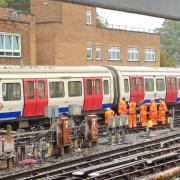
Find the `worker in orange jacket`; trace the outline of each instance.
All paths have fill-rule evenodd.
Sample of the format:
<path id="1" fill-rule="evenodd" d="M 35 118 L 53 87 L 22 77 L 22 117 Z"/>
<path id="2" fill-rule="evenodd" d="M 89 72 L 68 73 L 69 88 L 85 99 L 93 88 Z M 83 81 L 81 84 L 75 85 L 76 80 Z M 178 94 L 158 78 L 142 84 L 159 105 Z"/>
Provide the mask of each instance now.
<path id="1" fill-rule="evenodd" d="M 127 106 L 124 96 L 120 102 L 119 101 L 118 107 L 118 111 L 120 116 L 127 115 L 128 109 L 127 111 Z"/>
<path id="2" fill-rule="evenodd" d="M 166 123 L 165 119 L 165 115 L 167 110 L 167 108 L 166 104 L 163 99 L 160 99 L 159 112 L 159 122 L 160 120 L 161 124 L 165 124 Z"/>
<path id="3" fill-rule="evenodd" d="M 154 99 L 151 101 L 150 108 L 149 116 L 153 123 L 153 125 L 157 125 L 157 105 Z"/>
<path id="4" fill-rule="evenodd" d="M 147 108 L 146 104 L 142 101 L 141 100 L 140 111 L 140 115 L 141 125 L 143 126 L 147 126 L 147 122 L 146 118 L 147 112 Z"/>
<path id="5" fill-rule="evenodd" d="M 129 107 L 129 126 L 130 128 L 135 127 L 136 127 L 137 123 L 136 125 L 136 104 L 134 100 L 132 99 L 134 98 L 130 98 Z"/>
<path id="6" fill-rule="evenodd" d="M 106 108 L 105 117 L 105 125 L 108 125 L 108 121 L 110 117 L 114 116 L 114 111 L 109 108 Z"/>

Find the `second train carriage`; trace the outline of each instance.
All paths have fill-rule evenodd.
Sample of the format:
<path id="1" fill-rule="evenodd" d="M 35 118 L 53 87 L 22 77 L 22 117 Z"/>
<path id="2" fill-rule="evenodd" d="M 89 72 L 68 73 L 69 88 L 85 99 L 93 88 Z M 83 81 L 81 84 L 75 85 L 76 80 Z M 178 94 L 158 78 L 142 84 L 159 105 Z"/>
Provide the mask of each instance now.
<path id="1" fill-rule="evenodd" d="M 128 101 L 132 96 L 138 105 L 142 99 L 143 100 L 147 103 L 148 103 L 152 100 L 150 99 L 155 99 L 158 103 L 160 98 L 163 98 L 169 104 L 179 104 L 180 100 L 180 69 L 176 68 L 164 68 L 152 67 L 154 68 L 148 67 L 125 67 L 109 66 L 111 67 L 107 67 L 113 71 L 114 71 L 114 77 L 117 81 L 116 80 L 117 85 L 116 85 L 118 90 L 117 93 L 118 100 L 119 100 L 123 97 L 125 97 Z"/>

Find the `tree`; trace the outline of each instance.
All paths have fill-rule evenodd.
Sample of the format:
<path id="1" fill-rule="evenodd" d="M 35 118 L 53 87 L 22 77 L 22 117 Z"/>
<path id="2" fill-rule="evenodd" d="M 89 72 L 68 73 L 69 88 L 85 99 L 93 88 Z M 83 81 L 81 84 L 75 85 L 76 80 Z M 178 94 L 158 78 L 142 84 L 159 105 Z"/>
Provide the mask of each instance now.
<path id="1" fill-rule="evenodd" d="M 170 55 L 169 54 L 167 51 L 163 50 L 161 50 L 160 57 L 160 66 L 163 67 L 176 67 L 176 58 Z"/>
<path id="2" fill-rule="evenodd" d="M 105 28 L 108 27 L 108 23 L 107 18 L 105 21 L 103 17 L 102 17 L 97 13 L 96 18 L 96 23 L 97 27 L 101 28 Z"/>
<path id="3" fill-rule="evenodd" d="M 7 0 L 0 0 L 0 6 L 6 6 L 7 4 Z"/>
<path id="4" fill-rule="evenodd" d="M 157 31 L 155 32 L 160 33 L 161 43 L 161 49 L 167 52 L 168 54 L 176 59 L 177 64 L 180 64 L 180 22 L 176 21 L 169 20 L 165 20 L 162 26 L 163 27 L 155 30 Z M 164 54 L 164 52 L 161 53 Z"/>
<path id="5" fill-rule="evenodd" d="M 17 10 L 19 10 L 25 12 L 30 12 L 30 0 L 0 0 L 0 6 L 3 6 Z"/>

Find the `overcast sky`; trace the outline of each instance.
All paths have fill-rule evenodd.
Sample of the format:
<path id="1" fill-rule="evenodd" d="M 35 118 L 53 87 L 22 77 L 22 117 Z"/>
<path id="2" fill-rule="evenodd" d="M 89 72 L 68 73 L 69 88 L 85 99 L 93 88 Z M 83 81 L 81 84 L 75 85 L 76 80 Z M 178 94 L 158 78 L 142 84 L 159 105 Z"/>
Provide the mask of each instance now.
<path id="1" fill-rule="evenodd" d="M 99 15 L 105 17 L 103 18 L 107 19 L 109 25 L 110 24 L 121 25 L 135 27 L 142 28 L 153 29 L 161 27 L 162 23 L 163 23 L 164 19 L 160 18 L 158 18 L 147 16 L 135 14 L 122 12 L 120 11 L 115 11 L 98 8 L 97 7 L 97 11 Z"/>

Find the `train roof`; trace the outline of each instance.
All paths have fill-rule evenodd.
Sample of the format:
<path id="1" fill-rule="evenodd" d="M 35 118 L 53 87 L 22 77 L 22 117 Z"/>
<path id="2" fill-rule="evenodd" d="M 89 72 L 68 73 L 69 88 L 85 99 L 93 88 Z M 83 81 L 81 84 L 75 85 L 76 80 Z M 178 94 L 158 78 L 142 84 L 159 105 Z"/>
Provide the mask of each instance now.
<path id="1" fill-rule="evenodd" d="M 4 73 L 2 72 L 9 73 L 36 73 L 34 72 L 41 73 L 109 73 L 109 71 L 106 67 L 98 66 L 74 66 L 70 67 L 58 66 L 15 66 L 11 66 L 7 65 L 9 66 L 0 66 L 0 73 Z"/>
<path id="2" fill-rule="evenodd" d="M 180 72 L 180 68 L 164 67 L 153 67 L 139 66 L 141 67 L 133 66 L 109 66 L 107 67 L 111 67 L 119 71 L 124 72 L 129 72 L 127 71 L 132 72 Z"/>

